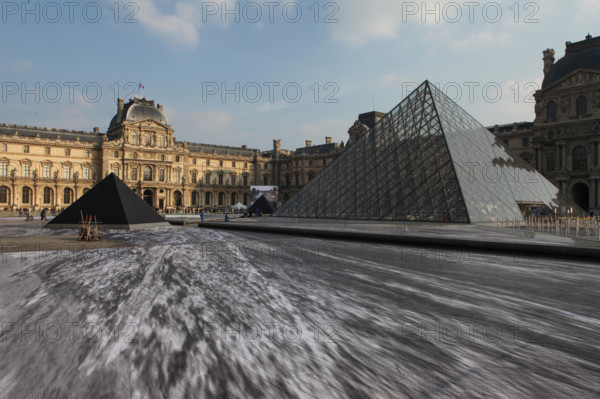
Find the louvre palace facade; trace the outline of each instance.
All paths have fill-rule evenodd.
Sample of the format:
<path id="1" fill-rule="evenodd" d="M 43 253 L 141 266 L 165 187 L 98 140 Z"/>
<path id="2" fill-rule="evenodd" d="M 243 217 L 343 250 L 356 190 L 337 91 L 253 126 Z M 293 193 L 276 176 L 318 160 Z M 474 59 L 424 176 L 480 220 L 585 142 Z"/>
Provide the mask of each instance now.
<path id="1" fill-rule="evenodd" d="M 234 147 L 178 141 L 174 136 L 174 129 L 168 122 L 161 105 L 145 99 L 134 98 L 127 103 L 119 98 L 116 112 L 105 134 L 96 128 L 91 132 L 44 128 L 20 125 L 0 124 L 0 209 L 28 208 L 35 210 L 43 208 L 65 208 L 112 171 L 154 208 L 166 209 L 212 207 L 226 207 L 240 202 L 248 205 L 251 185 L 281 185 L 284 201 L 288 198 L 341 152 L 344 143 L 332 143 L 328 137 L 325 144 L 313 146 L 309 140 L 306 147 L 293 151 L 280 149 L 280 140 L 274 141 L 273 150 L 264 152 L 244 146 Z"/>
<path id="2" fill-rule="evenodd" d="M 541 89 L 535 93 L 535 118 L 533 122 L 523 122 L 489 127 L 490 130 L 515 152 L 531 164 L 571 199 L 584 209 L 592 212 L 597 216 L 600 212 L 600 37 L 592 37 L 588 35 L 584 40 L 572 43 L 567 41 L 565 56 L 555 62 L 555 51 L 551 49 L 543 50 L 543 69 L 544 77 Z"/>

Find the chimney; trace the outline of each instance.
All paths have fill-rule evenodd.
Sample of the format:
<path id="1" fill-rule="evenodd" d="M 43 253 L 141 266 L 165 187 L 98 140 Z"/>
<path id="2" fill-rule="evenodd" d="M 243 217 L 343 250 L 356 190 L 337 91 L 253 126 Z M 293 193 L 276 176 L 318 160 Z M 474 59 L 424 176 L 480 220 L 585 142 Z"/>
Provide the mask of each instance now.
<path id="1" fill-rule="evenodd" d="M 545 77 L 554 65 L 555 59 L 554 55 L 555 53 L 553 49 L 548 49 L 542 52 L 544 56 L 543 59 L 544 63 L 544 67 L 543 71 Z"/>
<path id="2" fill-rule="evenodd" d="M 121 120 L 123 112 L 124 106 L 124 102 L 122 98 L 118 98 L 118 106 L 116 118 L 117 123 L 119 123 Z"/>
<path id="3" fill-rule="evenodd" d="M 161 111 L 163 111 L 163 105 L 161 104 L 157 104 L 157 108 Z"/>
<path id="4" fill-rule="evenodd" d="M 327 144 L 331 144 L 332 140 L 332 138 L 330 137 L 325 137 L 325 143 Z"/>
<path id="5" fill-rule="evenodd" d="M 306 140 L 305 143 L 306 143 L 306 147 L 311 147 L 312 145 L 312 141 L 310 140 Z"/>

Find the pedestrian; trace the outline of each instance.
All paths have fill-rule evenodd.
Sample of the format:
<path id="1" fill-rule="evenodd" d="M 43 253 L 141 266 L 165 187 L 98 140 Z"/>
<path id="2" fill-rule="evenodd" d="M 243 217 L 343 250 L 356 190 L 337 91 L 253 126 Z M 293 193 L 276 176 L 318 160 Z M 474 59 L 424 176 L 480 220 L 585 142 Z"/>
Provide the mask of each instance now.
<path id="1" fill-rule="evenodd" d="M 205 211 L 201 210 L 200 211 L 201 222 L 204 222 L 204 218 L 205 214 L 204 216 L 204 212 Z"/>
<path id="2" fill-rule="evenodd" d="M 228 213 L 226 213 L 225 216 L 225 222 L 229 223 L 230 221 L 230 217 Z"/>
<path id="3" fill-rule="evenodd" d="M 47 219 L 46 216 L 46 209 L 44 209 L 46 208 L 42 209 L 40 216 L 41 217 L 41 221 L 43 221 Z"/>

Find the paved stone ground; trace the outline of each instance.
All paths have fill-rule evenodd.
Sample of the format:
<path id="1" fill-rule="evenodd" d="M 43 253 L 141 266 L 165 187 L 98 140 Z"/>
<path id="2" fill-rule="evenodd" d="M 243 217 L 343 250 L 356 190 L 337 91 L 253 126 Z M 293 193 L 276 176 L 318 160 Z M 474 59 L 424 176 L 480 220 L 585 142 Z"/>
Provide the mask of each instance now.
<path id="1" fill-rule="evenodd" d="M 600 398 L 600 266 L 595 262 L 565 261 L 447 250 L 192 228 L 176 227 L 138 231 L 110 231 L 104 236 L 124 245 L 117 248 L 55 252 L 43 257 L 33 252 L 3 253 L 0 280 L 16 286 L 13 297 L 0 296 L 0 397 L 13 398 L 116 397 L 193 398 Z M 422 234 L 484 234 L 485 228 L 428 225 Z M 47 235 L 34 225 L 2 225 L 0 237 Z M 491 239 L 508 239 L 505 233 L 486 232 Z"/>

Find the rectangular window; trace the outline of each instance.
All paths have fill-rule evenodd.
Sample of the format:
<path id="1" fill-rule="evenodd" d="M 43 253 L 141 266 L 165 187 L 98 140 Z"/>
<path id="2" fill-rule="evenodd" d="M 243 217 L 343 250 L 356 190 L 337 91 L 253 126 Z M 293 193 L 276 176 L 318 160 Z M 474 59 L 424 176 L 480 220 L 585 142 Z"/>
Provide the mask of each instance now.
<path id="1" fill-rule="evenodd" d="M 3 143 L 2 142 L 2 146 L 1 148 L 2 152 L 7 152 L 7 144 Z"/>
<path id="2" fill-rule="evenodd" d="M 83 170 L 83 178 L 86 179 L 90 179 L 90 168 L 88 167 L 84 167 Z"/>
<path id="3" fill-rule="evenodd" d="M 180 172 L 179 170 L 175 170 L 174 173 L 174 177 L 175 183 L 179 183 L 180 181 Z"/>
<path id="4" fill-rule="evenodd" d="M 243 177 L 243 185 L 246 186 L 248 185 L 248 177 L 249 176 L 245 175 Z"/>
<path id="5" fill-rule="evenodd" d="M 194 182 L 194 185 L 197 181 L 197 175 L 196 173 L 192 173 L 191 178 L 193 184 Z"/>
<path id="6" fill-rule="evenodd" d="M 113 170 L 112 170 L 114 174 L 118 177 L 119 177 L 119 169 L 121 169 L 117 166 L 113 167 Z"/>
<path id="7" fill-rule="evenodd" d="M 8 201 L 8 188 L 6 187 L 0 187 L 0 203 L 7 203 Z"/>
<path id="8" fill-rule="evenodd" d="M 160 182 L 164 182 L 165 180 L 165 171 L 164 169 L 160 169 L 159 172 L 159 180 Z"/>
<path id="9" fill-rule="evenodd" d="M 90 151 L 88 150 L 86 150 L 84 154 L 86 158 L 89 158 L 90 156 Z"/>
<path id="10" fill-rule="evenodd" d="M 205 179 L 205 184 L 210 184 L 210 174 L 206 174 Z"/>
<path id="11" fill-rule="evenodd" d="M 196 157 L 195 159 L 194 157 L 192 161 L 193 165 L 196 165 L 197 163 Z"/>
<path id="12" fill-rule="evenodd" d="M 231 178 L 232 184 L 233 185 L 237 184 L 236 183 L 236 176 L 234 175 L 233 174 Z"/>
<path id="13" fill-rule="evenodd" d="M 43 166 L 43 177 L 46 178 L 50 178 L 51 176 L 51 166 L 47 164 Z"/>
<path id="14" fill-rule="evenodd" d="M 218 184 L 222 185 L 223 183 L 223 174 L 219 174 L 218 177 Z"/>
<path id="15" fill-rule="evenodd" d="M 29 164 L 25 164 L 24 163 L 22 172 L 22 177 L 30 177 L 30 166 Z"/>
<path id="16" fill-rule="evenodd" d="M 71 177 L 71 167 L 68 165 L 67 164 L 64 168 L 64 179 L 70 179 Z"/>
<path id="17" fill-rule="evenodd" d="M 46 155 L 50 155 L 50 147 L 45 147 L 45 153 Z"/>
<path id="18" fill-rule="evenodd" d="M 555 171 L 556 165 L 556 159 L 555 152 L 548 152 L 546 156 L 546 162 L 547 160 L 546 169 L 548 171 Z"/>
<path id="19" fill-rule="evenodd" d="M 29 153 L 29 145 L 24 145 L 24 153 Z"/>
<path id="20" fill-rule="evenodd" d="M 210 159 L 207 159 L 206 161 L 206 165 L 210 165 Z"/>
<path id="21" fill-rule="evenodd" d="M 0 176 L 5 177 L 7 176 L 7 167 L 8 163 L 6 162 L 0 162 Z"/>
<path id="22" fill-rule="evenodd" d="M 66 148 L 68 149 L 65 149 L 65 156 L 70 156 L 71 152 L 70 149 Z"/>

